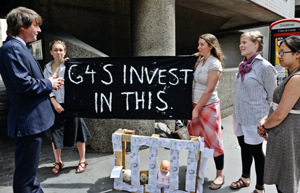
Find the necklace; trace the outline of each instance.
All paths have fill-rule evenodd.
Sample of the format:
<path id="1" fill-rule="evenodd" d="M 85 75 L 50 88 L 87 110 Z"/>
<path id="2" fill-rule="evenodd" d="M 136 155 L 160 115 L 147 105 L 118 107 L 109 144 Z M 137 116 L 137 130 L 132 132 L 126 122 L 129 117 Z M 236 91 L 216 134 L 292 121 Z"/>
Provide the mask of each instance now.
<path id="1" fill-rule="evenodd" d="M 291 71 L 290 74 L 294 73 L 294 72 L 300 68 L 300 67 L 297 67 Z"/>

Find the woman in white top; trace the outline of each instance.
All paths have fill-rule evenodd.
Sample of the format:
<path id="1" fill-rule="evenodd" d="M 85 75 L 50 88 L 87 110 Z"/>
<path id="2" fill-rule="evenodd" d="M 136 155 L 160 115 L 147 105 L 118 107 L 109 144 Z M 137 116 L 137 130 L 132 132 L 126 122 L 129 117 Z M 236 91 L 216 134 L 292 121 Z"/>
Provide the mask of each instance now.
<path id="1" fill-rule="evenodd" d="M 79 164 L 76 170 L 76 173 L 81 173 L 85 171 L 87 164 L 85 157 L 85 142 L 90 136 L 89 131 L 83 119 L 78 117 L 67 117 L 65 113 L 64 104 L 64 98 L 65 92 L 64 87 L 57 91 L 53 90 L 50 94 L 50 100 L 52 104 L 54 110 L 55 116 L 55 120 L 54 124 L 51 128 L 52 145 L 55 158 L 55 163 L 51 173 L 58 174 L 64 165 L 64 162 L 61 161 L 61 149 L 66 146 L 73 147 L 76 143 L 78 150 L 80 159 Z M 44 71 L 44 76 L 48 78 L 49 77 L 64 77 L 65 71 L 64 59 L 66 52 L 66 46 L 64 42 L 60 40 L 57 40 L 50 43 L 50 54 L 53 56 L 54 60 L 46 64 Z"/>
<path id="2" fill-rule="evenodd" d="M 224 152 L 221 126 L 220 105 L 220 101 L 218 97 L 217 90 L 219 79 L 223 70 L 224 64 L 223 60 L 224 56 L 220 47 L 220 45 L 216 37 L 211 34 L 204 34 L 199 37 L 198 46 L 198 53 L 200 56 L 195 65 L 193 96 L 193 103 L 192 120 L 188 127 L 189 132 L 191 135 L 204 137 L 205 146 L 214 149 L 214 158 L 216 166 L 216 177 L 209 187 L 214 190 L 220 188 L 224 183 L 225 178 L 223 173 L 224 161 Z"/>
<path id="3" fill-rule="evenodd" d="M 277 72 L 273 66 L 258 53 L 263 50 L 263 35 L 258 31 L 252 31 L 250 32 L 246 32 L 241 35 L 240 42 L 240 46 L 241 55 L 244 56 L 244 60 L 240 64 L 238 73 L 235 80 L 235 96 L 233 116 L 233 122 L 234 132 L 238 139 L 239 144 L 241 148 L 242 168 L 242 175 L 237 182 L 232 182 L 231 188 L 236 189 L 250 186 L 250 173 L 253 157 L 255 161 L 256 177 L 256 186 L 253 193 L 264 193 L 264 186 L 263 177 L 265 156 L 262 149 L 262 142 L 265 140 L 257 134 L 257 126 L 260 120 L 268 113 L 274 90 L 276 86 L 276 76 Z"/>

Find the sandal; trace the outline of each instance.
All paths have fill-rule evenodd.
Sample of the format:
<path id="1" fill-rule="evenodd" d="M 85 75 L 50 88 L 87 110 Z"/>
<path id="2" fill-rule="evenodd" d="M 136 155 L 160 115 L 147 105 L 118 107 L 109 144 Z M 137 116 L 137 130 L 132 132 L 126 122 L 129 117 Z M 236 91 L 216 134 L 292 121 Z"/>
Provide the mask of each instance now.
<path id="1" fill-rule="evenodd" d="M 85 160 L 84 162 L 79 162 L 78 166 L 75 173 L 83 173 L 85 171 L 88 164 Z"/>
<path id="2" fill-rule="evenodd" d="M 213 182 L 210 184 L 209 188 L 213 190 L 215 190 L 220 189 L 225 182 L 225 176 L 223 176 L 223 180 L 221 184 L 217 184 Z"/>
<path id="3" fill-rule="evenodd" d="M 235 189 L 239 189 L 243 187 L 248 187 L 250 184 L 250 182 L 244 182 L 242 178 L 239 178 L 239 180 L 235 182 L 232 182 L 230 186 L 231 188 Z"/>
<path id="4" fill-rule="evenodd" d="M 63 166 L 64 168 L 64 162 L 60 162 L 53 164 L 54 166 L 51 171 L 53 175 L 54 174 L 55 175 L 59 173 L 62 168 Z"/>

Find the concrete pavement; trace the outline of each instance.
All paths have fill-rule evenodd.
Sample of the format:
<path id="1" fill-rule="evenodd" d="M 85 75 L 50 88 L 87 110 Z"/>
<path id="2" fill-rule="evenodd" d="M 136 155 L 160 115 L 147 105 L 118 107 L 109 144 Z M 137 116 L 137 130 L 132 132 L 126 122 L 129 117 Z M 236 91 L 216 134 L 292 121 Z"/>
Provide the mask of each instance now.
<path id="1" fill-rule="evenodd" d="M 53 166 L 54 160 L 53 154 L 49 140 L 44 140 L 40 158 L 40 162 L 38 174 L 38 178 L 45 193 L 95 193 L 120 192 L 113 190 L 113 179 L 109 178 L 112 167 L 111 162 L 112 154 L 100 154 L 87 148 L 86 160 L 89 164 L 85 173 L 79 174 L 74 174 L 79 160 L 77 149 L 71 148 L 67 148 L 62 151 L 62 158 L 65 163 L 65 166 L 59 175 L 53 175 L 50 171 Z M 238 180 L 241 174 L 241 164 L 240 151 L 237 140 L 232 131 L 232 118 L 230 115 L 229 117 L 222 119 L 225 153 L 225 166 L 224 170 L 225 174 L 225 183 L 221 189 L 213 191 L 208 188 L 209 185 L 215 177 L 215 169 L 214 162 L 212 158 L 208 160 L 208 167 L 205 174 L 204 191 L 206 193 L 212 192 L 217 193 L 229 193 L 233 192 L 242 193 L 249 193 L 254 190 L 256 178 L 255 173 L 254 162 L 252 168 L 251 183 L 249 187 L 238 190 L 234 190 L 230 189 L 231 182 Z M 14 166 L 13 144 L 13 140 L 2 136 L 0 140 L 0 192 L 12 193 L 12 182 Z M 186 161 L 187 152 L 180 152 L 180 180 L 180 188 L 184 188 Z M 147 169 L 149 149 L 140 150 L 140 169 L 145 170 Z M 160 147 L 158 161 L 168 158 L 170 151 Z M 277 193 L 275 186 L 265 185 L 266 193 Z M 127 166 L 130 166 L 130 153 L 127 153 L 126 158 Z"/>

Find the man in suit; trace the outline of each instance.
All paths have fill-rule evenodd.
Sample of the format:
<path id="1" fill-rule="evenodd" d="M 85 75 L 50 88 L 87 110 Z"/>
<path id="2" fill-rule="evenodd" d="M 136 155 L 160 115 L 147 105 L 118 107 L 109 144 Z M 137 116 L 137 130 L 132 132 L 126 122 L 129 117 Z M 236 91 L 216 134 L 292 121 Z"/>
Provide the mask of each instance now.
<path id="1" fill-rule="evenodd" d="M 53 78 L 45 79 L 43 75 L 41 67 L 32 54 L 26 43 L 37 40 L 37 35 L 41 32 L 40 25 L 43 23 L 41 17 L 33 10 L 22 7 L 19 7 L 10 11 L 6 17 L 8 26 L 7 31 L 8 36 L 4 44 L 0 50 L 0 72 L 9 96 L 10 102 L 8 117 L 8 136 L 15 138 L 15 169 L 13 187 L 14 193 L 30 193 L 32 192 L 39 193 L 43 192 L 37 179 L 36 174 L 38 169 L 39 157 L 42 140 L 42 132 L 51 127 L 54 121 L 54 117 L 49 98 L 49 94 L 53 89 L 58 90 L 64 85 L 64 79 L 60 78 Z"/>

